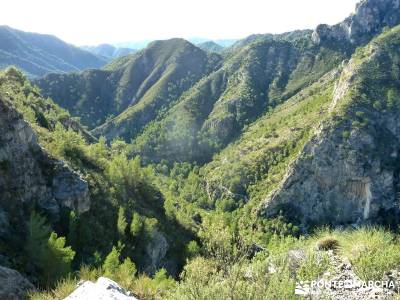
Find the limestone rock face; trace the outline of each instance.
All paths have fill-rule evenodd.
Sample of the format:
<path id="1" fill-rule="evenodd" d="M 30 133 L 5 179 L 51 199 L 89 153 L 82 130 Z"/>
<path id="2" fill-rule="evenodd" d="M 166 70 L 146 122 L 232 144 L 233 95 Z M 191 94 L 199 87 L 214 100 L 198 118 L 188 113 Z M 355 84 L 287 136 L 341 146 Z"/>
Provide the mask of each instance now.
<path id="1" fill-rule="evenodd" d="M 14 270 L 0 266 L 0 299 L 5 300 L 19 300 L 25 299 L 25 292 L 34 288 L 34 286 L 18 272 Z"/>
<path id="2" fill-rule="evenodd" d="M 163 266 L 163 262 L 169 247 L 167 240 L 163 233 L 162 233 L 155 228 L 152 233 L 151 241 L 146 247 L 146 251 L 148 263 L 146 270 L 149 273 L 154 273 Z"/>
<path id="3" fill-rule="evenodd" d="M 66 207 L 81 213 L 88 210 L 90 205 L 88 193 L 88 185 L 79 175 L 67 167 L 64 163 L 49 157 L 37 142 L 37 138 L 35 133 L 28 123 L 24 121 L 20 114 L 7 102 L 0 99 L 0 225 L 0 236 L 6 234 L 10 225 L 10 220 L 18 218 L 23 219 L 24 208 L 39 207 L 47 211 L 54 220 L 58 220 L 60 207 Z"/>
<path id="4" fill-rule="evenodd" d="M 136 298 L 122 288 L 116 283 L 108 278 L 100 277 L 95 283 L 88 281 L 84 282 L 78 286 L 76 290 L 66 298 L 63 300 L 138 300 Z"/>
<path id="5" fill-rule="evenodd" d="M 332 133 L 330 128 L 323 128 L 320 134 L 315 137 L 305 148 L 303 153 L 289 172 L 281 187 L 266 204 L 267 215 L 276 214 L 281 210 L 286 212 L 299 225 L 341 224 L 364 223 L 370 220 L 377 221 L 384 212 L 398 211 L 398 206 L 395 196 L 396 192 L 394 172 L 383 168 L 384 163 L 382 158 L 365 155 L 364 149 L 374 149 L 376 141 L 374 137 L 365 132 L 359 131 L 352 131 L 349 140 L 345 145 L 341 144 L 342 132 L 339 128 Z"/>
<path id="6" fill-rule="evenodd" d="M 356 45 L 368 42 L 371 38 L 382 30 L 385 26 L 392 27 L 400 23 L 400 0 L 364 0 L 357 5 L 355 13 L 342 22 L 333 26 L 326 25 L 324 24 L 317 27 L 312 36 L 314 43 L 318 44 L 326 42 L 349 42 Z"/>
<path id="7" fill-rule="evenodd" d="M 334 117 L 316 127 L 314 135 L 288 170 L 278 189 L 268 196 L 260 213 L 267 217 L 275 216 L 281 212 L 293 222 L 306 230 L 310 227 L 327 224 L 335 226 L 339 225 L 381 223 L 389 224 L 400 217 L 400 170 L 398 163 L 400 152 L 400 118 L 395 110 L 377 110 L 365 102 L 378 99 L 385 103 L 387 95 L 380 81 L 370 80 L 371 66 L 380 66 L 379 72 L 384 73 L 387 66 L 397 65 L 399 60 L 397 52 L 391 53 L 388 49 L 373 47 L 365 60 L 357 66 L 356 59 L 350 61 L 344 69 L 332 97 L 331 111 L 335 110 L 335 106 L 342 107 L 344 115 L 337 123 Z M 368 114 L 368 126 L 354 126 L 357 113 Z M 374 89 L 374 94 L 364 94 L 366 99 L 362 102 L 357 94 L 352 94 L 356 88 L 363 89 L 362 94 Z M 388 75 L 385 79 L 391 83 L 393 79 Z M 383 61 L 388 64 L 380 65 Z"/>

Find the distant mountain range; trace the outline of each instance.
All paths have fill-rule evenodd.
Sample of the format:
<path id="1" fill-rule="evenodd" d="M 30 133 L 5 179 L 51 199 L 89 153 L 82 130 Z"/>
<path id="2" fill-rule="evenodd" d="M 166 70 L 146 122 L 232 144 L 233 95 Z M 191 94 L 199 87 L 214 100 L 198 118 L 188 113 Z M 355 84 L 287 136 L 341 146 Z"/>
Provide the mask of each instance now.
<path id="1" fill-rule="evenodd" d="M 182 39 L 173 39 L 164 41 L 155 41 L 146 48 L 136 53 L 117 59 L 100 70 L 88 70 L 82 73 L 62 74 L 50 74 L 36 81 L 46 92 L 46 95 L 52 95 L 64 107 L 68 107 L 74 115 L 80 116 L 83 123 L 92 128 L 104 124 L 98 130 L 109 136 L 113 132 L 119 132 L 128 139 L 136 134 L 149 122 L 155 118 L 162 110 L 166 110 L 182 93 L 193 85 L 201 78 L 217 68 L 221 59 L 218 55 L 205 52 L 187 41 Z M 117 116 L 118 121 L 106 122 L 106 119 L 111 116 Z"/>
<path id="2" fill-rule="evenodd" d="M 148 40 L 133 42 L 122 43 L 115 45 L 107 44 L 103 44 L 92 46 L 83 46 L 79 47 L 69 44 L 54 36 L 50 35 L 26 32 L 12 28 L 8 26 L 0 26 L 0 70 L 12 65 L 21 69 L 30 77 L 38 77 L 43 76 L 49 73 L 61 73 L 76 72 L 94 68 L 100 68 L 104 66 L 113 59 L 125 56 L 134 53 L 138 50 L 145 48 L 152 41 Z M 224 48 L 230 46 L 236 42 L 236 40 L 230 39 L 223 39 L 212 41 L 201 38 L 195 38 L 188 40 L 195 44 L 199 44 L 199 47 L 205 50 L 219 53 Z"/>
<path id="3" fill-rule="evenodd" d="M 14 65 L 22 70 L 31 77 L 42 76 L 48 73 L 54 72 L 61 73 L 84 70 L 90 68 L 98 68 L 104 66 L 107 62 L 106 58 L 90 53 L 63 41 L 54 36 L 49 35 L 25 32 L 6 26 L 0 26 L 0 69 L 10 65 Z"/>
<path id="4" fill-rule="evenodd" d="M 197 44 L 198 47 L 204 50 L 212 52 L 220 53 L 226 48 L 212 41 L 207 41 L 209 42 L 205 42 Z"/>
<path id="5" fill-rule="evenodd" d="M 198 45 L 196 44 L 200 44 L 208 42 L 212 42 L 219 45 L 223 47 L 229 47 L 233 45 L 234 43 L 238 41 L 238 39 L 219 39 L 215 40 L 203 38 L 199 38 L 196 37 L 192 38 L 188 38 L 187 40 L 192 43 Z M 148 46 L 148 44 L 152 42 L 152 40 L 144 40 L 140 41 L 133 41 L 129 42 L 117 43 L 113 46 L 118 47 L 136 49 L 142 49 Z"/>
<path id="6" fill-rule="evenodd" d="M 127 55 L 133 53 L 137 51 L 136 49 L 115 47 L 115 46 L 108 44 L 99 44 L 101 45 L 93 46 L 85 46 L 79 47 L 84 50 L 88 51 L 98 56 L 100 56 L 104 57 L 109 60 Z"/>

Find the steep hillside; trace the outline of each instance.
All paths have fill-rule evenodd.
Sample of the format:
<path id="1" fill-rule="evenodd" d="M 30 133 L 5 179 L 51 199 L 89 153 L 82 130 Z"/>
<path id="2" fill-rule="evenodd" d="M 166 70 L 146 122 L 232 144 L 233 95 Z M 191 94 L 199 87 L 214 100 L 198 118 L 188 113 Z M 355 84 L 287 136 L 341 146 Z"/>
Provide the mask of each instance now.
<path id="1" fill-rule="evenodd" d="M 190 90 L 184 94 L 176 106 L 172 107 L 164 119 L 151 124 L 133 143 L 133 153 L 142 155 L 146 161 L 159 162 L 164 159 L 170 162 L 185 160 L 184 161 L 204 163 L 210 160 L 213 154 L 221 150 L 239 135 L 244 127 L 250 124 L 277 104 L 281 103 L 320 78 L 352 55 L 357 47 L 363 45 L 386 26 L 391 27 L 399 23 L 400 8 L 397 1 L 388 0 L 380 1 L 363 1 L 358 5 L 355 13 L 340 24 L 331 27 L 324 25 L 318 26 L 314 32 L 306 30 L 295 31 L 277 35 L 254 35 L 240 41 L 226 50 L 224 64 L 221 69 L 206 77 Z M 344 35 L 348 31 L 351 35 Z"/>
<path id="2" fill-rule="evenodd" d="M 379 136 L 395 148 L 397 137 L 391 136 L 384 126 L 395 126 L 397 90 L 395 78 L 398 78 L 397 43 L 397 28 L 370 42 L 371 51 L 357 50 L 348 68 L 340 69 L 348 64 L 347 60 L 334 62 L 327 64 L 322 55 L 315 55 L 322 60 L 310 74 L 317 74 L 318 67 L 323 66 L 320 74 L 333 68 L 318 80 L 299 76 L 297 82 L 292 75 L 275 102 L 262 117 L 250 124 L 236 128 L 237 139 L 217 154 L 213 154 L 220 147 L 211 148 L 206 144 L 215 140 L 201 133 L 215 108 L 228 98 L 220 97 L 228 88 L 230 84 L 225 66 L 202 80 L 182 97 L 181 101 L 171 109 L 166 118 L 152 124 L 132 144 L 132 153 L 140 153 L 146 162 L 156 162 L 161 174 L 165 174 L 165 166 L 169 166 L 169 175 L 172 179 L 162 183 L 170 195 L 167 202 L 178 218 L 195 226 L 196 212 L 205 210 L 235 211 L 235 215 L 259 210 L 262 215 L 270 219 L 283 214 L 284 219 L 302 227 L 317 224 L 365 223 L 371 221 L 382 223 L 392 223 L 399 216 L 395 206 L 397 191 L 397 170 L 386 171 L 386 167 L 396 168 L 397 163 L 388 157 L 395 159 L 396 151 L 389 147 L 384 150 Z M 376 125 L 375 133 L 362 134 L 354 144 L 341 146 L 342 140 L 352 139 L 353 134 L 350 128 L 340 128 L 335 136 L 324 139 L 313 137 L 320 129 L 320 122 L 336 124 L 332 119 L 332 111 L 348 86 L 356 84 L 359 80 L 366 89 L 357 91 L 352 97 L 369 98 L 350 114 L 344 118 L 348 126 L 354 123 L 355 128 L 387 121 L 387 125 Z M 245 46 L 241 51 L 249 51 L 267 45 L 292 45 L 285 41 L 265 41 Z M 284 101 L 291 80 L 307 86 Z M 311 48 L 326 51 L 328 57 L 333 59 L 332 53 L 344 53 L 353 47 L 345 43 L 343 52 L 339 52 L 337 44 L 332 50 L 318 45 Z M 202 164 L 213 156 L 211 161 L 200 168 L 192 166 L 192 172 L 187 171 L 188 166 L 170 162 L 195 161 Z M 362 74 L 351 72 L 354 60 L 364 66 L 369 59 L 373 60 Z M 232 131 L 228 123 L 221 123 L 221 137 L 226 138 Z M 230 114 L 219 114 L 216 118 L 214 129 Z M 384 95 L 390 95 L 390 110 L 379 100 L 389 96 Z M 337 82 L 342 71 L 350 81 Z M 323 130 L 328 136 L 335 129 L 335 125 Z M 243 107 L 232 107 L 230 112 L 234 115 Z M 263 202 L 269 203 L 264 210 L 257 207 Z M 370 177 L 378 181 L 370 188 Z M 247 93 L 257 99 L 253 89 Z M 316 81 L 308 86 L 303 81 Z M 369 89 L 376 92 L 368 96 Z M 241 213 L 234 210 L 244 207 Z M 367 158 L 373 152 L 375 158 Z M 264 107 L 259 107 L 261 116 Z M 235 89 L 241 85 L 231 85 Z M 367 172 L 366 166 L 373 168 Z M 336 173 L 333 165 L 339 168 Z M 376 189 L 376 196 L 372 188 Z"/>
<path id="3" fill-rule="evenodd" d="M 23 113 L 47 128 L 51 128 L 51 121 L 46 119 L 45 114 L 49 115 L 57 113 L 48 102 L 47 108 L 40 110 L 38 104 L 41 100 L 34 89 L 27 85 L 24 89 L 20 86 L 22 78 L 20 74 L 11 69 L 5 75 L 1 74 L 0 81 L 0 123 L 1 127 L 0 150 L 0 218 L 1 222 L 0 239 L 7 241 L 14 235 L 21 235 L 24 226 L 20 226 L 20 221 L 27 218 L 26 212 L 38 209 L 46 212 L 53 221 L 59 221 L 61 208 L 68 208 L 78 213 L 86 212 L 90 206 L 88 184 L 79 174 L 71 170 L 66 164 L 51 157 L 39 146 L 37 135 L 32 127 L 15 108 L 24 108 Z M 25 97 L 29 98 L 28 102 L 37 102 L 28 105 L 24 104 Z"/>
<path id="4" fill-rule="evenodd" d="M 196 228 L 199 217 L 194 217 L 199 214 L 204 217 L 210 214 L 228 214 L 240 221 L 243 215 L 247 224 L 256 222 L 257 217 L 247 218 L 249 214 L 259 206 L 270 192 L 276 189 L 283 178 L 288 167 L 311 137 L 314 130 L 322 120 L 329 117 L 329 107 L 331 103 L 334 85 L 340 74 L 339 70 L 333 70 L 309 87 L 278 106 L 243 130 L 241 136 L 218 154 L 214 155 L 213 160 L 202 167 L 191 167 L 187 164 L 179 164 L 175 163 L 168 173 L 164 172 L 166 162 L 163 161 L 155 167 L 160 174 L 158 178 L 161 189 L 166 196 L 166 209 L 172 214 L 184 225 Z"/>
<path id="5" fill-rule="evenodd" d="M 313 129 L 323 119 L 328 117 L 328 109 L 331 102 L 332 93 L 334 84 L 338 77 L 338 70 L 333 70 L 315 83 L 277 107 L 245 129 L 239 139 L 227 147 L 214 157 L 212 161 L 203 168 L 202 173 L 206 182 L 207 192 L 211 199 L 222 207 L 229 209 L 239 206 L 251 200 L 257 202 L 261 201 L 268 191 L 273 190 L 282 178 L 290 161 L 294 158 L 308 140 Z"/>
<path id="6" fill-rule="evenodd" d="M 54 36 L 48 35 L 25 32 L 11 28 L 7 26 L 0 26 L 0 70 L 12 65 L 21 69 L 28 75 L 33 77 L 42 76 L 48 73 L 55 72 L 61 73 L 101 67 L 106 63 L 106 60 L 62 41 Z"/>
<path id="7" fill-rule="evenodd" d="M 99 44 L 101 45 L 93 46 L 82 46 L 81 48 L 98 56 L 100 56 L 110 60 L 124 56 L 131 54 L 136 52 L 137 50 L 129 48 L 125 48 L 115 47 L 109 44 Z"/>
<path id="8" fill-rule="evenodd" d="M 344 70 L 339 83 L 336 87 L 331 108 L 333 118 L 323 123 L 316 132 L 312 140 L 308 142 L 299 158 L 288 171 L 278 190 L 268 197 L 263 212 L 267 215 L 272 215 L 279 210 L 286 214 L 296 211 L 295 215 L 290 216 L 295 223 L 304 226 L 324 224 L 344 224 L 374 222 L 385 223 L 389 225 L 397 220 L 400 212 L 398 208 L 399 144 L 399 123 L 398 119 L 400 99 L 399 81 L 400 45 L 400 27 L 396 27 L 375 39 L 366 47 L 357 51 Z"/>
<path id="9" fill-rule="evenodd" d="M 44 92 L 91 129 L 90 133 L 74 118 L 58 106 L 14 68 L 0 74 L 0 266 L 0 294 L 4 291 L 4 274 L 24 286 L 13 289 L 19 294 L 32 286 L 20 276 L 25 276 L 36 286 L 45 289 L 31 294 L 33 300 L 64 299 L 82 279 L 86 281 L 77 292 L 103 276 L 118 282 L 123 289 L 103 278 L 98 281 L 111 285 L 121 293 L 140 299 L 299 299 L 298 294 L 315 299 L 399 299 L 400 260 L 400 24 L 400 0 L 362 0 L 349 18 L 334 26 L 320 25 L 314 31 L 302 30 L 276 35 L 252 35 L 219 54 L 205 51 L 182 39 L 152 42 L 146 49 L 117 59 L 101 69 L 65 74 L 51 74 L 36 81 Z M 353 284 L 342 289 L 334 284 L 343 280 Z"/>
<path id="10" fill-rule="evenodd" d="M 49 99 L 43 98 L 39 91 L 18 71 L 12 68 L 0 74 L 0 123 L 1 127 L 0 150 L 0 265 L 18 269 L 37 286 L 47 287 L 52 285 L 61 277 L 84 264 L 92 264 L 96 260 L 102 262 L 115 247 L 122 259 L 135 260 L 138 271 L 153 274 L 163 266 L 171 274 L 177 274 L 185 260 L 184 248 L 192 235 L 166 216 L 163 206 L 163 196 L 150 182 L 151 172 L 141 167 L 139 158 L 130 160 L 126 156 L 126 145 L 120 141 L 113 144 L 112 149 L 106 146 L 103 140 L 97 141 L 81 127 L 77 121 L 70 118 L 67 112 L 57 106 Z"/>
<path id="11" fill-rule="evenodd" d="M 311 36 L 313 32 L 313 30 L 305 29 L 307 30 L 295 30 L 291 32 L 288 32 L 280 34 L 268 34 L 270 33 L 262 34 L 254 34 L 247 37 L 239 40 L 226 49 L 227 52 L 230 52 L 241 47 L 250 45 L 251 43 L 270 40 L 276 40 L 295 41 L 295 40 Z"/>
<path id="12" fill-rule="evenodd" d="M 220 150 L 239 135 L 244 127 L 254 121 L 272 107 L 282 102 L 319 78 L 336 66 L 346 57 L 345 50 L 341 51 L 313 45 L 310 39 L 306 37 L 293 42 L 270 39 L 239 48 L 231 56 L 227 58 L 222 68 L 203 79 L 185 94 L 176 105 L 172 107 L 164 119 L 152 124 L 134 141 L 133 148 L 134 153 L 140 153 L 148 161 L 158 161 L 165 159 L 172 161 L 178 160 L 204 162 L 209 160 L 214 153 Z"/>
<path id="13" fill-rule="evenodd" d="M 114 61 L 101 70 L 92 70 L 77 74 L 62 75 L 56 74 L 49 75 L 37 82 L 47 96 L 50 96 L 63 107 L 69 109 L 73 115 L 81 117 L 82 122 L 92 128 L 102 125 L 92 132 L 98 135 L 103 134 L 110 139 L 120 136 L 128 141 L 132 138 L 149 122 L 156 118 L 162 111 L 166 109 L 186 90 L 203 77 L 219 66 L 220 57 L 215 54 L 209 54 L 187 42 L 180 39 L 153 42 L 145 49 L 135 54 Z"/>

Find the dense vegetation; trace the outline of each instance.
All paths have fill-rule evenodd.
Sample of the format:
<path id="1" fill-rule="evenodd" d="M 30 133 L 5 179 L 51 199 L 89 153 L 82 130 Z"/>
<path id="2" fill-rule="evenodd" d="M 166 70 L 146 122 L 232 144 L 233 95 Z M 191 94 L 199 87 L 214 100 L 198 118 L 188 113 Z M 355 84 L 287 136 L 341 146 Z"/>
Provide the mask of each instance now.
<path id="1" fill-rule="evenodd" d="M 73 167 L 83 173 L 91 187 L 92 207 L 90 213 L 79 216 L 69 211 L 64 224 L 55 224 L 53 234 L 49 231 L 44 218 L 36 214 L 31 215 L 27 224 L 30 234 L 26 238 L 26 253 L 36 253 L 31 259 L 36 262 L 37 277 L 42 286 L 54 286 L 55 282 L 46 278 L 60 278 L 72 270 L 71 276 L 57 284 L 51 292 L 32 293 L 32 299 L 60 299 L 72 291 L 79 279 L 93 279 L 102 275 L 112 278 L 144 299 L 275 299 L 282 296 L 286 299 L 294 299 L 294 287 L 299 280 L 312 280 L 335 268 L 338 260 L 348 257 L 360 279 L 380 279 L 399 264 L 397 234 L 380 228 L 369 228 L 354 230 L 338 230 L 322 229 L 307 237 L 300 236 L 299 229 L 282 216 L 272 219 L 263 219 L 258 216 L 258 206 L 269 192 L 276 188 L 289 164 L 296 158 L 320 122 L 332 118 L 341 126 L 348 121 L 339 121 L 339 114 L 348 119 L 353 126 L 367 126 L 367 113 L 353 112 L 359 98 L 353 96 L 339 105 L 337 113 L 328 112 L 335 82 L 341 69 L 332 71 L 290 99 L 270 109 L 267 114 L 249 126 L 245 126 L 239 138 L 214 157 L 211 163 L 200 166 L 186 162 L 172 164 L 165 160 L 143 167 L 139 157 L 127 158 L 133 147 L 122 140 L 114 140 L 108 147 L 103 138 L 96 142 L 86 142 L 80 132 L 67 128 L 44 111 L 40 123 L 55 124 L 44 129 L 25 104 L 19 107 L 40 134 L 40 141 L 51 154 L 67 161 Z M 170 277 L 165 269 L 151 269 L 142 247 L 151 241 L 156 229 L 166 233 L 175 246 L 171 254 L 179 250 L 180 256 L 174 258 L 183 269 L 180 277 Z M 394 49 L 398 35 L 396 29 L 374 41 L 384 49 Z M 368 46 L 355 54 L 353 60 L 369 69 Z M 52 263 L 57 269 L 45 268 L 44 261 L 51 261 L 53 251 L 63 252 L 61 261 Z M 396 90 L 388 88 L 386 109 L 397 105 Z M 293 265 L 290 256 L 293 250 L 305 252 L 305 259 Z M 4 82 L 10 83 L 10 75 L 13 70 L 4 75 Z M 375 102 L 369 104 L 375 110 L 384 108 Z M 35 89 L 23 78 L 24 88 Z M 374 79 L 368 86 L 372 90 L 376 83 Z M 378 249 L 385 244 L 383 253 Z M 54 106 L 54 110 L 63 111 Z"/>
<path id="2" fill-rule="evenodd" d="M 51 159 L 64 162 L 89 184 L 90 210 L 83 213 L 64 208 L 56 219 L 44 208 L 21 205 L 23 213 L 10 216 L 14 225 L 19 222 L 18 235 L 0 237 L 0 265 L 18 269 L 40 289 L 29 294 L 30 299 L 62 299 L 72 291 L 80 280 L 95 280 L 102 275 L 113 279 L 142 299 L 297 299 L 294 293 L 296 283 L 337 276 L 341 265 L 348 264 L 361 280 L 382 280 L 400 265 L 399 212 L 384 213 L 374 220 L 367 220 L 369 226 L 338 227 L 324 220 L 322 227 L 298 222 L 299 210 L 290 207 L 266 218 L 263 213 L 270 196 L 278 191 L 297 166 L 316 154 L 307 152 L 311 145 L 331 142 L 330 153 L 344 153 L 345 160 L 357 161 L 357 155 L 377 165 L 381 173 L 394 174 L 392 196 L 398 201 L 400 186 L 399 144 L 397 119 L 400 111 L 400 27 L 385 29 L 367 45 L 335 42 L 313 43 L 310 31 L 298 31 L 287 34 L 250 36 L 218 54 L 205 51 L 181 39 L 154 42 L 140 52 L 117 59 L 102 69 L 68 74 L 52 74 L 34 82 L 40 85 L 42 91 L 13 67 L 0 74 L 0 100 L 15 108 L 37 133 L 39 143 Z M 0 206 L 12 206 L 17 196 L 9 192 L 7 201 L 1 198 Z M 0 170 L 7 170 L 10 162 L 0 160 Z M 365 162 L 360 169 L 365 173 L 373 167 Z M 364 197 L 367 190 L 349 186 Z M 354 145 L 355 136 L 361 136 L 363 143 Z M 289 200 L 297 205 L 302 195 Z M 322 178 L 317 187 L 330 184 Z"/>
<path id="3" fill-rule="evenodd" d="M 82 123 L 88 126 L 92 129 L 98 127 L 96 132 L 112 139 L 118 136 L 123 138 L 128 142 L 149 122 L 158 117 L 186 90 L 202 77 L 206 75 L 219 65 L 220 57 L 216 54 L 209 54 L 181 39 L 173 39 L 165 41 L 155 41 L 142 51 L 115 60 L 100 70 L 89 70 L 82 73 L 64 74 L 51 74 L 37 81 L 38 85 L 42 88 L 46 96 L 59 100 L 59 105 L 67 109 L 72 113 L 81 118 Z"/>
<path id="4" fill-rule="evenodd" d="M 68 113 L 54 105 L 51 100 L 42 98 L 38 92 L 20 72 L 10 68 L 0 77 L 2 97 L 7 98 L 22 114 L 38 134 L 40 143 L 52 157 L 66 161 L 74 170 L 78 171 L 89 184 L 91 204 L 90 212 L 79 215 L 69 210 L 62 211 L 59 220 L 52 220 L 46 217 L 48 212 L 36 208 L 35 212 L 26 216 L 27 223 L 20 225 L 23 233 L 12 240 L 1 240 L 0 245 L 6 256 L 1 258 L 1 264 L 6 266 L 10 265 L 28 271 L 30 279 L 44 287 L 52 286 L 56 281 L 81 265 L 100 266 L 109 253 L 117 252 L 121 259 L 131 259 L 137 262 L 136 268 L 141 272 L 145 271 L 152 275 L 165 261 L 169 262 L 169 270 L 172 274 L 181 268 L 185 260 L 185 255 L 181 255 L 192 235 L 164 213 L 162 195 L 149 179 L 152 175 L 152 170 L 141 166 L 140 158 L 128 159 L 126 155 L 126 143 L 117 139 L 109 148 L 103 139 L 96 141 L 80 127 L 75 126 Z M 165 250 L 164 262 L 153 261 L 147 250 L 155 247 L 160 238 L 165 239 L 169 246 Z M 24 243 L 25 248 L 13 248 Z"/>

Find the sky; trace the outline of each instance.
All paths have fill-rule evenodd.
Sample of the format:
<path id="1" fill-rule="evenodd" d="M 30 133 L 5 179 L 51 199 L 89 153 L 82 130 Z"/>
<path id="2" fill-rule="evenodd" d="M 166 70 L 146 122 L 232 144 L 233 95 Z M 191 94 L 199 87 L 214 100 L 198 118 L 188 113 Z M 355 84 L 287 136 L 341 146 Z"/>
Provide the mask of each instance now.
<path id="1" fill-rule="evenodd" d="M 2 0 L 0 14 L 0 24 L 7 25 L 21 30 L 55 35 L 68 42 L 77 45 L 94 45 L 102 43 L 119 43 L 133 41 L 164 39 L 175 37 L 190 38 L 199 37 L 211 39 L 235 39 L 258 33 L 280 33 L 298 29 L 315 28 L 319 23 L 332 24 L 338 23 L 354 11 L 357 0 L 111 0 Z"/>

